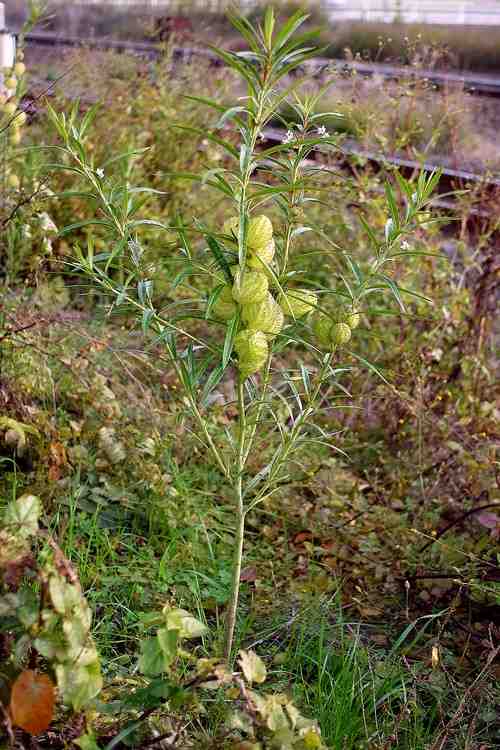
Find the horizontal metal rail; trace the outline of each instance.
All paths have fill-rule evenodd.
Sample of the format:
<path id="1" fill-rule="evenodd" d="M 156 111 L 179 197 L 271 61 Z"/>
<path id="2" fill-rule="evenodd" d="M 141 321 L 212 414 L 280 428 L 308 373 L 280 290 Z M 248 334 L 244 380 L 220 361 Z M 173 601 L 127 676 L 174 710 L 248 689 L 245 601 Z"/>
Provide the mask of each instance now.
<path id="1" fill-rule="evenodd" d="M 432 171 L 440 168 L 443 176 L 450 180 L 478 184 L 495 189 L 500 187 L 500 178 L 488 174 L 452 168 L 436 159 L 432 161 L 418 161 L 405 158 L 394 154 L 390 155 L 362 148 L 354 139 L 344 139 L 340 145 L 341 151 L 347 155 L 356 156 L 381 166 L 395 167 L 413 171 Z M 75 37 L 62 37 L 38 32 L 28 35 L 28 42 L 51 45 L 56 44 L 103 48 L 161 54 L 162 46 L 149 43 L 134 43 L 101 39 L 85 40 Z M 363 63 L 349 63 L 326 59 L 322 59 L 308 62 L 315 68 L 314 72 L 321 73 L 332 65 L 341 70 L 345 69 L 354 70 L 359 68 L 358 73 L 380 74 L 379 68 L 386 67 L 381 65 L 370 65 Z M 432 71 L 421 71 L 409 68 L 391 66 L 391 70 L 385 74 L 393 78 L 402 77 L 397 75 L 401 69 L 403 75 L 433 80 L 431 76 L 442 76 L 441 81 L 446 80 L 462 83 L 465 76 L 450 74 L 437 74 Z M 220 63 L 218 58 L 211 52 L 198 48 L 176 47 L 173 55 L 182 59 L 201 56 Z M 264 134 L 266 140 L 277 143 L 283 141 L 286 131 L 278 128 L 267 128 Z M 498 78 L 496 91 L 500 92 L 500 78 Z M 477 79 L 468 78 L 469 82 Z"/>
<path id="2" fill-rule="evenodd" d="M 327 70 L 353 72 L 369 76 L 377 75 L 389 79 L 402 79 L 425 80 L 439 87 L 450 85 L 461 85 L 469 92 L 496 96 L 500 94 L 500 77 L 470 73 L 459 73 L 377 63 L 351 62 L 325 57 L 308 61 L 304 66 L 313 74 L 320 74 Z M 134 42 L 97 38 L 86 39 L 65 35 L 58 35 L 41 32 L 32 32 L 26 36 L 26 41 L 33 44 L 52 46 L 84 47 L 94 49 L 108 49 L 123 52 L 137 52 L 153 57 L 161 55 L 164 50 L 162 45 L 149 42 Z M 194 57 L 200 57 L 211 60 L 215 63 L 221 63 L 220 58 L 209 51 L 200 47 L 174 46 L 173 51 L 174 59 L 190 59 Z"/>
<path id="3" fill-rule="evenodd" d="M 427 171 L 431 172 L 440 169 L 443 176 L 462 182 L 482 183 L 486 186 L 500 187 L 500 178 L 493 177 L 486 173 L 480 173 L 450 168 L 444 165 L 437 160 L 431 161 L 417 161 L 393 155 L 387 155 L 382 152 L 377 152 L 364 149 L 353 139 L 344 139 L 339 147 L 344 153 L 371 161 L 381 165 L 385 165 L 417 171 Z M 277 143 L 282 142 L 285 136 L 285 130 L 277 128 L 268 128 L 264 133 L 265 139 Z"/>

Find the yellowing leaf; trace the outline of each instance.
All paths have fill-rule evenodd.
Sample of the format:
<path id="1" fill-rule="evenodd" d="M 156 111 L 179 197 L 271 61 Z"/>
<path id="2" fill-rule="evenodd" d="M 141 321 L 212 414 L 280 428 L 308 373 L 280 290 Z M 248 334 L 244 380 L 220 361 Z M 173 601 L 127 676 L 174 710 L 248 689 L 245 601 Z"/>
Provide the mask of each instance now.
<path id="1" fill-rule="evenodd" d="M 166 625 L 168 630 L 177 630 L 179 639 L 186 638 L 195 638 L 203 636 L 208 632 L 208 628 L 200 621 L 185 610 L 176 608 L 171 610 L 167 606 L 163 609 Z"/>
<path id="2" fill-rule="evenodd" d="M 19 533 L 25 537 L 36 534 L 38 530 L 38 522 L 41 510 L 41 506 L 39 498 L 33 495 L 26 494 L 20 497 L 15 501 L 9 504 L 6 513 L 6 524 L 19 525 Z"/>
<path id="3" fill-rule="evenodd" d="M 240 658 L 239 662 L 246 680 L 250 685 L 254 682 L 258 683 L 262 683 L 266 680 L 267 672 L 265 665 L 258 655 L 252 651 L 244 651 L 242 649 L 239 653 Z"/>
<path id="4" fill-rule="evenodd" d="M 55 670 L 57 678 L 58 687 L 65 703 L 71 706 L 76 712 L 81 709 L 99 693 L 102 687 L 102 678 L 98 659 L 95 659 L 92 663 L 83 665 L 76 664 L 70 661 L 57 665 Z"/>
<path id="5" fill-rule="evenodd" d="M 37 673 L 31 670 L 26 670 L 19 675 L 12 688 L 10 706 L 10 712 L 13 724 L 33 735 L 37 735 L 46 730 L 53 718 L 55 699 L 55 692 L 53 684 L 47 675 Z"/>

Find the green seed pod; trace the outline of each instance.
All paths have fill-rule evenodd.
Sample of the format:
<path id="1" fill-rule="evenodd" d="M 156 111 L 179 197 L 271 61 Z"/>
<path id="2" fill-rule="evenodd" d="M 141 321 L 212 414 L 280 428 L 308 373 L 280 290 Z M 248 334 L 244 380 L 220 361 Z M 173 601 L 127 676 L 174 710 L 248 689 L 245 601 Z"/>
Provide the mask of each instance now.
<path id="1" fill-rule="evenodd" d="M 26 113 L 24 112 L 20 112 L 17 116 L 15 122 L 18 126 L 25 124 L 27 117 Z"/>
<path id="2" fill-rule="evenodd" d="M 359 325 L 360 321 L 360 314 L 351 306 L 346 306 L 342 305 L 334 310 L 332 313 L 332 318 L 334 322 L 341 323 L 346 323 L 351 329 L 355 329 Z"/>
<path id="3" fill-rule="evenodd" d="M 259 250 L 251 251 L 248 256 L 247 259 L 248 266 L 265 272 L 267 270 L 266 266 L 272 262 L 275 252 L 275 243 L 273 238 L 265 246 Z"/>
<path id="4" fill-rule="evenodd" d="M 267 297 L 261 302 L 245 305 L 242 309 L 242 316 L 249 329 L 262 331 L 269 337 L 273 337 L 279 333 L 283 325 L 284 317 L 281 309 L 270 293 L 268 293 Z"/>
<path id="5" fill-rule="evenodd" d="M 250 219 L 248 224 L 247 237 L 248 252 L 253 253 L 265 252 L 266 247 L 270 244 L 273 237 L 273 229 L 271 221 L 264 214 Z M 223 234 L 227 235 L 232 238 L 233 245 L 238 238 L 239 228 L 239 221 L 238 217 L 234 217 L 225 221 L 222 230 Z M 274 256 L 274 246 L 272 252 Z"/>
<path id="6" fill-rule="evenodd" d="M 283 327 L 284 323 L 284 314 L 281 308 L 276 304 L 273 311 L 273 320 L 270 326 L 265 332 L 268 340 L 273 340 L 280 332 Z"/>
<path id="7" fill-rule="evenodd" d="M 235 338 L 234 343 L 234 348 L 238 354 L 240 374 L 243 380 L 250 375 L 260 370 L 265 363 L 268 355 L 268 343 L 265 335 L 262 331 L 246 330 L 241 331 Z"/>
<path id="8" fill-rule="evenodd" d="M 332 344 L 337 345 L 341 345 L 345 344 L 350 340 L 351 336 L 351 330 L 348 324 L 343 322 L 338 322 L 333 324 L 330 330 L 330 340 Z"/>
<path id="9" fill-rule="evenodd" d="M 4 111 L 7 116 L 13 115 L 16 112 L 17 108 L 17 104 L 14 102 L 7 102 L 4 106 Z"/>
<path id="10" fill-rule="evenodd" d="M 345 321 L 349 326 L 352 330 L 356 329 L 359 325 L 361 317 L 359 312 L 351 308 L 351 310 L 347 313 Z"/>
<path id="11" fill-rule="evenodd" d="M 235 315 L 237 308 L 232 296 L 232 290 L 229 285 L 225 285 L 220 292 L 216 300 L 212 306 L 211 311 L 214 318 L 226 321 L 231 320 Z"/>
<path id="12" fill-rule="evenodd" d="M 325 347 L 330 345 L 330 332 L 332 325 L 332 320 L 327 316 L 322 313 L 318 312 L 314 317 L 312 325 L 313 331 L 320 345 Z"/>
<path id="13" fill-rule="evenodd" d="M 316 294 L 308 290 L 300 289 L 295 290 L 290 290 L 284 294 L 280 294 L 279 299 L 279 303 L 285 314 L 297 318 L 302 316 L 312 311 L 317 305 L 318 300 Z"/>
<path id="14" fill-rule="evenodd" d="M 273 238 L 273 228 L 270 220 L 266 215 L 261 215 L 251 219 L 248 226 L 247 242 L 250 250 L 256 252 L 263 251 Z"/>
<path id="15" fill-rule="evenodd" d="M 17 79 L 13 76 L 9 77 L 4 80 L 4 85 L 7 89 L 11 90 L 15 90 L 17 86 Z"/>
<path id="16" fill-rule="evenodd" d="M 259 302 L 265 299 L 267 295 L 269 285 L 267 277 L 262 273 L 258 271 L 243 271 L 239 270 L 235 277 L 232 289 L 233 300 L 243 305 Z"/>
<path id="17" fill-rule="evenodd" d="M 14 67 L 14 72 L 16 76 L 20 77 L 25 74 L 26 69 L 25 64 L 21 62 L 17 62 Z"/>

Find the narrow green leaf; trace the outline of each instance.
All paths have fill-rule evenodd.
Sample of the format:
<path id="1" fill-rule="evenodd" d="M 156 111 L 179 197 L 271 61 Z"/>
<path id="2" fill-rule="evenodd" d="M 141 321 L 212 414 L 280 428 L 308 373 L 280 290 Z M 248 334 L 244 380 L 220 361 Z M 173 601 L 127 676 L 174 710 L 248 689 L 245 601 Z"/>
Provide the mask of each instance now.
<path id="1" fill-rule="evenodd" d="M 234 339 L 238 330 L 240 317 L 239 311 L 228 324 L 224 344 L 222 358 L 222 367 L 225 369 L 229 363 L 233 349 Z"/>
<path id="2" fill-rule="evenodd" d="M 229 264 L 220 245 L 214 237 L 210 235 L 206 235 L 207 243 L 213 255 L 218 268 L 223 272 L 228 284 L 232 285 L 233 281 Z"/>

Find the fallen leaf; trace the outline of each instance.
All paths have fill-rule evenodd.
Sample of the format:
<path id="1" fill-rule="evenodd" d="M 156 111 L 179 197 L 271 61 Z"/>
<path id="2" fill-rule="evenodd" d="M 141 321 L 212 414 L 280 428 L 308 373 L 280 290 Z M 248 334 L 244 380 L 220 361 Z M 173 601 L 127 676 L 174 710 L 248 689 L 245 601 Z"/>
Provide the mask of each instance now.
<path id="1" fill-rule="evenodd" d="M 14 683 L 12 688 L 10 704 L 9 708 L 13 724 L 33 735 L 37 735 L 46 730 L 53 719 L 55 700 L 55 688 L 49 677 L 44 674 L 38 674 L 32 670 L 26 670 L 20 674 Z"/>
<path id="2" fill-rule="evenodd" d="M 303 545 L 307 541 L 313 541 L 313 534 L 309 531 L 303 531 L 298 533 L 293 537 L 292 544 L 297 545 Z"/>
<path id="3" fill-rule="evenodd" d="M 64 446 L 58 442 L 51 443 L 49 448 L 50 456 L 50 463 L 48 477 L 50 481 L 58 481 L 61 477 L 61 469 L 67 462 L 66 452 Z"/>
<path id="4" fill-rule="evenodd" d="M 239 663 L 246 679 L 249 684 L 255 683 L 262 683 L 266 680 L 267 672 L 265 665 L 258 655 L 252 651 L 245 651 L 241 650 L 239 653 L 240 658 Z"/>
<path id="5" fill-rule="evenodd" d="M 245 567 L 241 572 L 240 581 L 245 582 L 255 582 L 257 578 L 257 571 L 255 567 Z"/>

